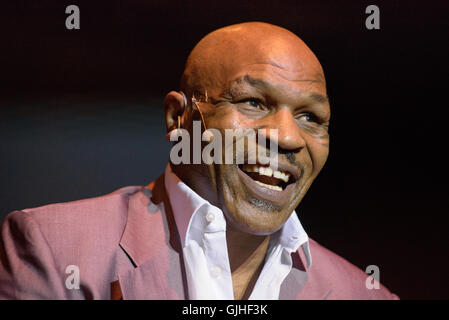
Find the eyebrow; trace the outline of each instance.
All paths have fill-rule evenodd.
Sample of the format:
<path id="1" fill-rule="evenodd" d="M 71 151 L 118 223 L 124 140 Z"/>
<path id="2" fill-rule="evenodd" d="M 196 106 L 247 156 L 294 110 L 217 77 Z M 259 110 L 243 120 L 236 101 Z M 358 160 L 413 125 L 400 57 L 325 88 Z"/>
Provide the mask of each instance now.
<path id="1" fill-rule="evenodd" d="M 237 84 L 238 85 L 243 84 L 247 84 L 253 87 L 258 88 L 273 88 L 272 84 L 262 79 L 258 78 L 254 78 L 247 74 L 234 80 L 226 91 L 226 93 L 232 96 L 238 95 L 240 88 L 233 85 Z M 325 103 L 328 101 L 328 97 L 319 93 L 314 92 L 307 96 L 307 97 L 317 103 Z M 294 81 L 315 82 L 321 82 L 318 80 L 296 80 Z"/>

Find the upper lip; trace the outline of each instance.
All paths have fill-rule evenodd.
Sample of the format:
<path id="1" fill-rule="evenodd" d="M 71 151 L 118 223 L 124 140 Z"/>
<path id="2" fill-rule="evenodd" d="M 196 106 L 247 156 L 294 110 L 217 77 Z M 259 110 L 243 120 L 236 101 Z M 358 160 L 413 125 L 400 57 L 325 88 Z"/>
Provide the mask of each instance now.
<path id="1" fill-rule="evenodd" d="M 278 163 L 278 168 L 277 170 L 286 172 L 290 173 L 293 177 L 295 181 L 298 181 L 302 175 L 303 171 L 301 167 L 296 166 L 289 163 L 285 163 L 280 161 Z"/>

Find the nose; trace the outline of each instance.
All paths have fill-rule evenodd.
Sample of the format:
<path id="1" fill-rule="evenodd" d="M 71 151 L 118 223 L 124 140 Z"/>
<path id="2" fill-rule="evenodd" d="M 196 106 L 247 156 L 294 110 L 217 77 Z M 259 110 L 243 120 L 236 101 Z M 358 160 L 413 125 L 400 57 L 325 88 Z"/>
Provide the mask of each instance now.
<path id="1" fill-rule="evenodd" d="M 266 125 L 268 129 L 277 129 L 278 131 L 277 142 L 280 149 L 291 151 L 298 151 L 305 146 L 305 141 L 302 135 L 302 132 L 289 108 L 280 108 L 276 113 L 271 116 L 266 118 L 267 122 Z M 272 134 L 270 134 L 270 130 L 267 129 L 270 140 L 273 140 L 274 138 Z"/>

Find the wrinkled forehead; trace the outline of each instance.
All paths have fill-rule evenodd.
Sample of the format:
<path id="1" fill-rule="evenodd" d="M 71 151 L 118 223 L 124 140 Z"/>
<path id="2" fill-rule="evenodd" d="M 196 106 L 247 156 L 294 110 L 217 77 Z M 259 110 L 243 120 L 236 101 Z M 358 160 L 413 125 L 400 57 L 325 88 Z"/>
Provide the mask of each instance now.
<path id="1" fill-rule="evenodd" d="M 325 80 L 323 72 L 320 65 L 314 56 L 286 50 L 278 50 L 271 48 L 268 50 L 255 48 L 254 50 L 248 50 L 245 48 L 241 54 L 234 57 L 228 57 L 223 60 L 227 62 L 226 67 L 221 74 L 217 74 L 218 77 L 223 76 L 223 85 L 246 83 L 269 82 L 282 83 L 292 83 L 322 86 L 325 90 Z M 249 79 L 253 79 L 253 81 L 245 81 Z"/>
<path id="2" fill-rule="evenodd" d="M 284 32 L 269 34 L 255 30 L 254 32 L 232 32 L 227 31 L 222 34 L 200 42 L 198 47 L 194 50 L 187 73 L 190 74 L 191 82 L 197 89 L 201 87 L 210 91 L 224 89 L 237 80 L 248 75 L 253 78 L 271 81 L 294 81 L 298 83 L 306 83 L 321 87 L 325 92 L 325 80 L 322 68 L 317 58 L 302 40 L 293 34 Z"/>
<path id="3" fill-rule="evenodd" d="M 287 37 L 277 38 L 279 37 L 261 37 L 259 38 L 237 38 L 228 43 L 224 43 L 223 47 L 220 51 L 226 53 L 221 56 L 221 61 L 225 63 L 230 71 L 232 72 L 243 67 L 259 64 L 264 64 L 273 66 L 285 71 L 300 75 L 311 75 L 323 72 L 320 64 L 318 60 L 312 52 L 299 38 Z"/>

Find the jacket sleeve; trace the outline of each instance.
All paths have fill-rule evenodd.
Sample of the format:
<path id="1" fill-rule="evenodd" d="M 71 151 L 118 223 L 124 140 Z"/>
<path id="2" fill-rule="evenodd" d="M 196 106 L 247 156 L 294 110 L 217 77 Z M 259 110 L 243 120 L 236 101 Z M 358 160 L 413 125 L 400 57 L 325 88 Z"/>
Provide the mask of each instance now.
<path id="1" fill-rule="evenodd" d="M 9 214 L 2 223 L 0 233 L 0 300 L 5 299 L 65 299 L 67 291 L 64 286 L 64 275 L 57 267 L 51 249 L 48 244 L 38 225 L 30 213 L 20 211 L 16 211 Z"/>

